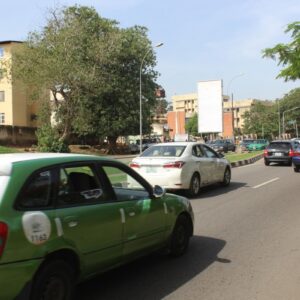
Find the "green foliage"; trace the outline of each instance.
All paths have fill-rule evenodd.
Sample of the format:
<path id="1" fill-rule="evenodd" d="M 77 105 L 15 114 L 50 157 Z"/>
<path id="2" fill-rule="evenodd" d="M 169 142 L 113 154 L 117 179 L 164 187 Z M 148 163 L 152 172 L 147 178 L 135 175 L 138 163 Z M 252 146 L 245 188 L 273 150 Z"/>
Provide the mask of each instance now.
<path id="1" fill-rule="evenodd" d="M 278 44 L 272 48 L 268 48 L 263 50 L 263 57 L 268 57 L 278 61 L 278 65 L 282 65 L 284 68 L 280 72 L 276 78 L 284 78 L 285 81 L 291 80 L 296 81 L 294 80 L 300 79 L 300 21 L 288 25 L 285 31 L 287 33 L 291 33 L 292 41 L 286 44 Z"/>
<path id="2" fill-rule="evenodd" d="M 147 36 L 147 29 L 139 26 L 128 28 L 120 28 L 116 21 L 103 18 L 92 8 L 81 6 L 73 6 L 59 10 L 53 11 L 45 27 L 40 31 L 30 33 L 26 42 L 19 47 L 13 57 L 13 67 L 14 77 L 23 80 L 30 88 L 28 92 L 38 101 L 49 97 L 49 89 L 53 98 L 51 108 L 55 115 L 59 130 L 60 139 L 66 141 L 72 132 L 80 136 L 92 135 L 96 137 L 111 136 L 116 139 L 119 135 L 139 133 L 139 75 L 141 62 L 143 61 L 142 69 L 143 117 L 143 131 L 150 130 L 150 121 L 148 117 L 155 104 L 154 90 L 157 85 L 155 81 L 158 74 L 153 69 L 156 63 L 156 58 L 150 41 Z"/>
<path id="3" fill-rule="evenodd" d="M 198 115 L 196 114 L 194 114 L 188 121 L 185 126 L 185 128 L 188 134 L 195 136 L 199 135 L 198 134 Z"/>
<path id="4" fill-rule="evenodd" d="M 278 135 L 278 116 L 276 110 L 276 106 L 269 102 L 264 103 L 260 102 L 255 102 L 253 106 L 251 107 L 249 111 L 245 112 L 243 116 L 244 117 L 243 134 L 256 134 L 258 138 L 265 138 L 272 139 L 272 137 Z"/>
<path id="5" fill-rule="evenodd" d="M 63 141 L 60 138 L 57 131 L 53 128 L 50 125 L 46 124 L 37 129 L 37 133 L 36 133 L 38 140 L 38 150 L 42 152 L 61 152 L 68 153 L 69 151 L 68 145 Z"/>

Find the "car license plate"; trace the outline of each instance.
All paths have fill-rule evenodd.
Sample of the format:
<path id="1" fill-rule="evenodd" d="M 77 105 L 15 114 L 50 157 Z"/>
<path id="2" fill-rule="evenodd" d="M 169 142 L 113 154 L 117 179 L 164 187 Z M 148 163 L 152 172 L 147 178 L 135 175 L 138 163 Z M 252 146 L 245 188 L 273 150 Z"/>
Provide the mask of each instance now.
<path id="1" fill-rule="evenodd" d="M 155 167 L 146 167 L 146 173 L 156 173 L 157 172 L 157 168 Z"/>
<path id="2" fill-rule="evenodd" d="M 275 153 L 275 156 L 282 156 L 282 153 Z"/>

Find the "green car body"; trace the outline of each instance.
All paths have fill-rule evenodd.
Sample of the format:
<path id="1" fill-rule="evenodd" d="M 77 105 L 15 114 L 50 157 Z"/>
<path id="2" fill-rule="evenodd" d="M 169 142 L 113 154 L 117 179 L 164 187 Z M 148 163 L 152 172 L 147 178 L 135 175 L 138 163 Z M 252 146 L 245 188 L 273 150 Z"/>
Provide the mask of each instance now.
<path id="1" fill-rule="evenodd" d="M 189 238 L 193 233 L 193 211 L 187 198 L 166 193 L 158 187 L 153 188 L 139 175 L 122 163 L 93 156 L 64 154 L 2 154 L 0 158 L 0 299 L 13 299 L 20 294 L 29 299 L 38 299 L 42 289 L 47 288 L 43 280 L 47 274 L 56 274 L 54 269 L 61 268 L 58 276 L 64 284 L 69 274 L 72 278 L 70 286 L 104 271 L 113 268 L 156 250 L 167 247 L 175 255 L 183 254 L 187 247 Z M 184 223 L 184 244 L 176 241 L 174 233 L 179 223 Z M 69 299 L 71 291 L 62 291 L 65 295 L 65 299 Z"/>
<path id="2" fill-rule="evenodd" d="M 268 140 L 264 139 L 256 139 L 258 140 L 253 140 L 252 142 L 247 145 L 247 150 L 252 151 L 258 150 L 262 150 L 266 148 L 269 143 Z"/>

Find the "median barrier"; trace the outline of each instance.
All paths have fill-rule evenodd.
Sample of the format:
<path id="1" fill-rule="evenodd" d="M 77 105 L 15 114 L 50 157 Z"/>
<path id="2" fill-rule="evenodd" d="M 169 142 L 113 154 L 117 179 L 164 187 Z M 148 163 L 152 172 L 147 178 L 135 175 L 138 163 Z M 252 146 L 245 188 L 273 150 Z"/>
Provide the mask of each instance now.
<path id="1" fill-rule="evenodd" d="M 263 154 L 260 154 L 256 156 L 249 159 L 239 161 L 235 162 L 232 162 L 231 165 L 232 168 L 246 165 L 251 164 L 255 162 L 263 157 Z"/>

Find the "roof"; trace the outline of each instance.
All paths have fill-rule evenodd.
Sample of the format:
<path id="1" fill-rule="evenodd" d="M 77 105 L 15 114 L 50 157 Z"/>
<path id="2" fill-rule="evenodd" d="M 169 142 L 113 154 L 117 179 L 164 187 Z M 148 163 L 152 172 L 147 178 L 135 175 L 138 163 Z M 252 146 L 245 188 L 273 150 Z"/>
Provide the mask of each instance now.
<path id="1" fill-rule="evenodd" d="M 3 44 L 18 43 L 24 43 L 21 41 L 11 40 L 8 40 L 4 41 L 0 41 L 0 45 Z"/>
<path id="2" fill-rule="evenodd" d="M 200 144 L 204 144 L 200 142 L 167 142 L 165 143 L 161 143 L 153 144 L 153 146 L 184 146 L 191 145 Z"/>
<path id="3" fill-rule="evenodd" d="M 90 155 L 79 154 L 57 153 L 14 153 L 12 154 L 1 154 L 0 157 L 0 176 L 8 176 L 11 174 L 12 166 L 14 163 L 26 161 L 31 161 L 45 159 L 66 158 L 64 159 L 73 158 L 82 158 L 89 159 L 87 158 L 94 159 L 98 159 L 101 157 Z"/>

